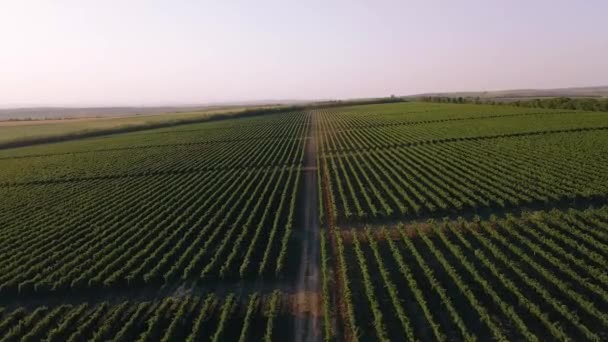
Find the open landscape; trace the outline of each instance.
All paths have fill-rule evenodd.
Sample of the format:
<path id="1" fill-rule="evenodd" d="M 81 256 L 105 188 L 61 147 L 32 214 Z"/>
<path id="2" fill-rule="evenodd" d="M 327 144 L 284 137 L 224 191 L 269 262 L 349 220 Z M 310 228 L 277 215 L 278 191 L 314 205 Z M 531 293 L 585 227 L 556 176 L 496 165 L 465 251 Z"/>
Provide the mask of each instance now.
<path id="1" fill-rule="evenodd" d="M 292 342 L 608 341 L 608 38 L 607 0 L 568 1 L 392 0 L 279 1 L 1 0 L 0 11 L 0 342 L 182 342 Z"/>
<path id="2" fill-rule="evenodd" d="M 2 150 L 0 154 L 1 229 L 0 250 L 0 333 L 5 339 L 44 340 L 328 340 L 605 340 L 608 336 L 608 117 L 606 113 L 491 106 L 404 102 L 289 111 Z"/>
<path id="3" fill-rule="evenodd" d="M 80 113 L 85 112 L 100 113 L 96 116 L 53 117 L 42 119 L 20 119 L 21 109 L 4 110 L 6 118 L 0 117 L 0 148 L 8 148 L 98 136 L 109 134 L 144 130 L 154 128 L 169 127 L 189 123 L 207 122 L 228 117 L 237 117 L 259 113 L 266 113 L 273 110 L 290 108 L 293 106 L 283 105 L 266 105 L 262 106 L 237 106 L 201 109 L 191 111 L 189 107 L 179 108 L 173 108 L 174 112 L 168 112 L 154 113 L 154 110 L 164 110 L 164 108 L 141 109 L 135 108 L 126 108 L 111 110 L 84 108 L 62 109 L 56 111 L 67 114 L 73 112 Z M 54 113 L 53 109 L 44 109 L 30 110 Z M 120 113 L 128 114 L 117 115 Z"/>

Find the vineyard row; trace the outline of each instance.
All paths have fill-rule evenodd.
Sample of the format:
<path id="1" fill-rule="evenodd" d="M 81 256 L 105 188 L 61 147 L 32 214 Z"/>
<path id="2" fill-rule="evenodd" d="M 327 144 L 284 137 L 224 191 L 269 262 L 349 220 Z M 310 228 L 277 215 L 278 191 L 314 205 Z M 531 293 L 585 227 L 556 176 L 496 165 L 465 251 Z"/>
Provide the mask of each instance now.
<path id="1" fill-rule="evenodd" d="M 241 298 L 234 294 L 219 297 L 213 294 L 201 297 L 195 296 L 171 297 L 155 301 L 108 303 L 72 305 L 68 304 L 51 307 L 42 306 L 29 310 L 22 308 L 0 311 L 0 341 L 90 341 L 223 341 L 241 341 L 258 340 L 271 341 L 285 338 L 287 327 L 291 322 L 286 313 L 286 297 L 276 290 L 273 294 L 254 293 L 247 298 Z"/>
<path id="2" fill-rule="evenodd" d="M 339 299 L 348 310 L 343 315 L 344 329 L 351 332 L 354 340 L 395 340 L 404 337 L 408 340 L 505 340 L 603 340 L 608 332 L 608 277 L 606 271 L 608 260 L 608 207 L 597 209 L 525 213 L 522 217 L 492 218 L 488 220 L 430 222 L 411 226 L 357 230 L 334 230 L 338 268 L 344 275 L 349 290 Z"/>

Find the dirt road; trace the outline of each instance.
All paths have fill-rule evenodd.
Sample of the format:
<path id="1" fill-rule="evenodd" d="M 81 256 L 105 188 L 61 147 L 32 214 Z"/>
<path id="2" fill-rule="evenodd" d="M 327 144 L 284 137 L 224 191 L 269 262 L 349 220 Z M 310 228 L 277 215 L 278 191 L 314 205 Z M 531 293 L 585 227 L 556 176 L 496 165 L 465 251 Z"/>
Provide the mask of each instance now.
<path id="1" fill-rule="evenodd" d="M 294 341 L 300 342 L 307 341 L 321 341 L 321 334 L 319 312 L 321 311 L 319 298 L 321 289 L 320 272 L 320 235 L 317 210 L 318 208 L 316 151 L 316 134 L 314 113 L 310 123 L 309 135 L 307 138 L 304 161 L 303 180 L 303 205 L 300 226 L 303 230 L 302 235 L 302 245 L 298 277 L 296 284 L 296 305 L 302 308 L 294 317 L 295 334 Z"/>

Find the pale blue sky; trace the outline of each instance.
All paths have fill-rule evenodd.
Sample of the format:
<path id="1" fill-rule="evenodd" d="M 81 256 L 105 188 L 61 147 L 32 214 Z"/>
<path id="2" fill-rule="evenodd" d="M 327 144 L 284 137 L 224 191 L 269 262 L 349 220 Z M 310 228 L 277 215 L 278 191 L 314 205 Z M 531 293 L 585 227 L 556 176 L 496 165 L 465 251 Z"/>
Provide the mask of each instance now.
<path id="1" fill-rule="evenodd" d="M 511 0 L 497 1 L 467 0 L 455 1 L 421 0 L 387 1 L 260 1 L 62 0 L 0 0 L 0 106 L 15 105 L 145 105 L 198 103 L 264 99 L 346 98 L 412 94 L 421 92 L 608 85 L 608 0 Z"/>

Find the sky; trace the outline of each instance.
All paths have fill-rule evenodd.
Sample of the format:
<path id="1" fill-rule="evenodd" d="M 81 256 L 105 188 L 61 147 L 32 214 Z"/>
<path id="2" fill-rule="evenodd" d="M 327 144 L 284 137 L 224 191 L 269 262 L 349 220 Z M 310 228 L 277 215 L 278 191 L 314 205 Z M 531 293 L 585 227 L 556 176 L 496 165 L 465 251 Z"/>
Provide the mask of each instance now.
<path id="1" fill-rule="evenodd" d="M 348 0 L 267 1 L 199 0 L 0 0 L 0 106 L 20 106 L 63 105 L 69 106 L 170 105 L 278 99 L 336 99 L 413 94 L 427 92 L 463 91 L 608 85 L 608 0 L 434 0 L 368 1 Z"/>

